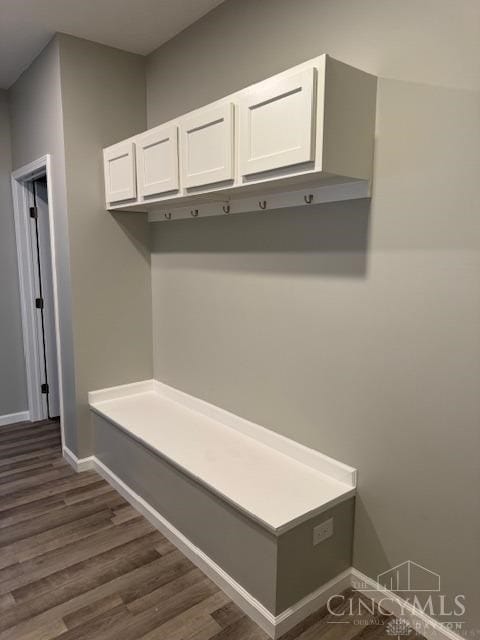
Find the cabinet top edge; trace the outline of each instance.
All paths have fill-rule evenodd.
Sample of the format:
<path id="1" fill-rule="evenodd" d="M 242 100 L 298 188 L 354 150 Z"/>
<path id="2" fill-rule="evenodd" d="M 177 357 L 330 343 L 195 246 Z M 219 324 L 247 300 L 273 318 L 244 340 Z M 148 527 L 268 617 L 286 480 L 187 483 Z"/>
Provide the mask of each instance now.
<path id="1" fill-rule="evenodd" d="M 375 77 L 371 74 L 330 56 L 329 54 L 325 53 L 283 70 L 271 76 L 262 79 L 254 83 L 240 88 L 234 92 L 211 102 L 200 105 L 194 109 L 188 111 L 160 124 L 137 133 L 129 137 L 116 142 L 104 148 L 104 152 L 121 144 L 134 141 L 140 136 L 146 134 L 154 133 L 165 127 L 178 125 L 180 120 L 190 116 L 200 109 L 219 106 L 228 101 L 239 99 L 240 95 L 248 91 L 252 90 L 266 82 L 272 81 L 273 82 L 281 78 L 285 78 L 312 67 L 316 68 L 320 72 L 324 71 L 328 60 L 351 68 L 363 74 Z"/>

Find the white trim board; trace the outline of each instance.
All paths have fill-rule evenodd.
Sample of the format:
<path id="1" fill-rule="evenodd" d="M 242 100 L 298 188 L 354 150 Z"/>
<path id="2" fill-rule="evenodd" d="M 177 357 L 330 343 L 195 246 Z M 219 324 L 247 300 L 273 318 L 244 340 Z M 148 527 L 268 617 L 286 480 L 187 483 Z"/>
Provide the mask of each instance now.
<path id="1" fill-rule="evenodd" d="M 368 180 L 355 180 L 338 184 L 318 186 L 306 186 L 302 189 L 288 190 L 285 186 L 282 192 L 265 191 L 259 195 L 246 197 L 225 196 L 222 200 L 218 195 L 216 200 L 204 201 L 200 199 L 193 205 L 187 205 L 181 206 L 166 202 L 157 204 L 158 209 L 148 211 L 148 219 L 149 223 L 164 222 L 182 219 L 190 219 L 196 211 L 195 219 L 206 217 L 231 215 L 257 211 L 276 211 L 284 208 L 307 207 L 323 203 L 336 202 L 355 199 L 371 198 L 371 188 Z"/>
<path id="2" fill-rule="evenodd" d="M 309 467 L 351 487 L 355 489 L 357 481 L 357 470 L 318 451 L 307 447 L 293 440 L 214 405 L 159 381 L 152 379 L 90 392 L 88 398 L 90 406 L 94 408 L 99 403 L 148 392 L 154 392 L 179 404 L 186 408 L 205 416 L 252 438 L 288 456 Z"/>
<path id="3" fill-rule="evenodd" d="M 24 411 L 10 414 L 0 415 L 0 426 L 5 426 L 13 424 L 22 422 L 26 422 L 30 420 L 30 414 L 28 410 Z"/>
<path id="4" fill-rule="evenodd" d="M 378 583 L 352 567 L 342 573 L 281 613 L 275 616 L 209 557 L 197 547 L 147 502 L 135 492 L 95 456 L 79 459 L 65 447 L 63 453 L 66 460 L 79 471 L 94 469 L 136 509 L 160 531 L 231 598 L 240 608 L 272 638 L 278 638 L 314 612 L 326 604 L 330 596 L 341 593 L 350 587 L 356 588 L 360 583 L 364 593 L 378 603 L 386 597 L 391 604 L 391 613 L 404 619 L 428 640 L 465 640 L 461 636 L 448 629 L 426 614 L 415 609 L 399 596 L 379 587 Z"/>
<path id="5" fill-rule="evenodd" d="M 96 469 L 96 460 L 94 456 L 90 456 L 85 458 L 79 459 L 71 450 L 64 446 L 62 450 L 63 456 L 67 463 L 77 472 L 81 472 L 89 470 Z"/>
<path id="6" fill-rule="evenodd" d="M 27 230 L 27 213 L 30 206 L 28 184 L 36 178 L 46 175 L 49 213 L 49 225 L 51 250 L 55 327 L 59 389 L 61 440 L 65 443 L 64 424 L 64 410 L 62 356 L 60 333 L 59 306 L 55 230 L 55 204 L 50 153 L 28 164 L 23 166 L 12 172 L 11 176 L 19 278 L 23 337 L 27 384 L 27 391 L 30 419 L 34 421 L 45 419 L 40 390 L 41 366 L 36 345 L 38 340 L 34 308 L 31 302 L 34 298 L 32 255 L 30 244 L 30 236 Z"/>

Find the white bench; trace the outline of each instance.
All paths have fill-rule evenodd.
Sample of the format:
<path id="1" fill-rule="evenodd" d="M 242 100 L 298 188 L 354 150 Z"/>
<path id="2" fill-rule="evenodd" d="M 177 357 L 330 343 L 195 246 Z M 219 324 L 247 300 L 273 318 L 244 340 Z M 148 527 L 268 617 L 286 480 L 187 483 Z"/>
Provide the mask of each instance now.
<path id="1" fill-rule="evenodd" d="M 222 574 L 234 591 L 246 591 L 250 603 L 274 620 L 285 609 L 318 588 L 348 566 L 350 562 L 356 470 L 316 451 L 212 405 L 154 380 L 150 380 L 89 393 L 89 402 L 94 415 L 97 446 L 95 454 L 107 478 L 116 480 L 159 513 L 159 520 L 166 534 L 174 532 L 173 539 L 197 561 L 199 553 L 215 570 L 209 574 L 215 579 Z M 315 547 L 312 542 L 312 529 L 326 517 L 335 517 L 334 537 Z M 287 574 L 292 552 L 298 555 L 295 572 L 305 573 L 303 582 L 281 577 Z M 271 633 L 276 626 L 271 621 L 263 627 Z M 242 607 L 242 597 L 236 600 Z"/>

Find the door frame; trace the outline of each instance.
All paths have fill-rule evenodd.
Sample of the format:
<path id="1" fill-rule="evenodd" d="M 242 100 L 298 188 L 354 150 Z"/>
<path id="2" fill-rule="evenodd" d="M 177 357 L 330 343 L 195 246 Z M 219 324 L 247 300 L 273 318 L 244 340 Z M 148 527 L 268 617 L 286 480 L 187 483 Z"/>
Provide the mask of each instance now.
<path id="1" fill-rule="evenodd" d="M 46 176 L 47 182 L 50 237 L 53 283 L 54 317 L 57 353 L 57 362 L 59 383 L 60 419 L 63 444 L 64 440 L 63 426 L 64 421 L 63 382 L 60 333 L 58 293 L 58 278 L 55 245 L 55 205 L 52 184 L 51 156 L 48 154 L 12 172 L 11 176 L 17 255 L 24 350 L 26 369 L 29 420 L 34 421 L 44 419 L 44 411 L 41 390 L 42 369 L 43 363 L 40 357 L 38 327 L 36 320 L 36 312 L 33 302 L 35 298 L 33 257 L 29 228 L 32 187 L 33 180 Z"/>

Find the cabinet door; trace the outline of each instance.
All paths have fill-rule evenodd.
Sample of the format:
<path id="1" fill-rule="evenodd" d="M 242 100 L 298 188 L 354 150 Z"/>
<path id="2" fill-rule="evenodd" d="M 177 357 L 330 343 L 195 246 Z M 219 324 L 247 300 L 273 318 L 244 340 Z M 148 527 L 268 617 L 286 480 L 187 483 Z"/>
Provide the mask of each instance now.
<path id="1" fill-rule="evenodd" d="M 201 109 L 181 119 L 180 123 L 181 133 L 182 161 L 182 184 L 186 187 L 196 187 L 234 179 L 233 141 L 234 106 L 231 102 L 218 106 Z"/>
<path id="2" fill-rule="evenodd" d="M 285 78 L 267 81 L 245 91 L 240 100 L 240 168 L 242 176 L 286 167 L 314 160 L 315 147 L 314 136 L 315 90 L 316 70 L 311 68 Z"/>
<path id="3" fill-rule="evenodd" d="M 106 200 L 107 204 L 136 198 L 135 146 L 133 142 L 121 142 L 104 150 L 104 164 L 105 182 Z"/>
<path id="4" fill-rule="evenodd" d="M 179 186 L 178 165 L 178 129 L 176 125 L 158 128 L 140 135 L 136 141 L 136 150 L 138 189 L 140 196 L 150 196 L 178 190 Z"/>

